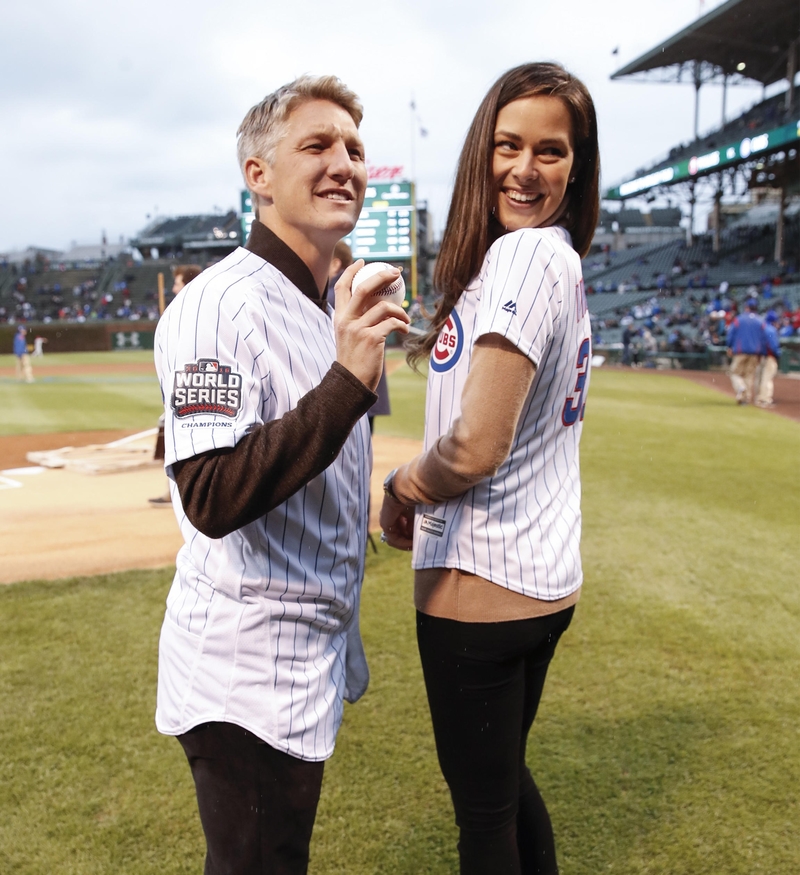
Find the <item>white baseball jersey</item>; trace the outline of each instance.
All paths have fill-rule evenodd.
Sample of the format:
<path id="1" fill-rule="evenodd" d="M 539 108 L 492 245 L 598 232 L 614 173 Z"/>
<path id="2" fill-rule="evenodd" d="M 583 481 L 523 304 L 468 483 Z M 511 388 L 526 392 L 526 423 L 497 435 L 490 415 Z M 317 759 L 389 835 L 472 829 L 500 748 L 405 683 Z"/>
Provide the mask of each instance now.
<path id="1" fill-rule="evenodd" d="M 368 674 L 359 632 L 358 616 L 367 528 L 368 482 L 372 450 L 365 416 L 351 432 L 341 452 L 326 470 L 265 516 L 218 540 L 197 532 L 184 513 L 173 481 L 173 501 L 185 543 L 178 555 L 160 641 L 156 725 L 162 733 L 178 735 L 203 722 L 222 721 L 242 725 L 274 747 L 301 759 L 317 761 L 331 756 L 343 709 L 343 695 L 353 702 L 366 690 Z M 166 406 L 165 466 L 218 447 L 233 447 L 253 426 L 280 418 L 320 382 L 336 358 L 332 320 L 272 264 L 241 247 L 188 285 L 165 312 L 157 330 L 155 358 Z"/>
<path id="2" fill-rule="evenodd" d="M 426 450 L 448 431 L 460 412 L 461 397 L 470 367 L 473 345 L 481 336 L 492 333 L 504 336 L 536 365 L 537 371 L 519 420 L 510 453 L 493 477 L 487 478 L 456 499 L 433 506 L 416 507 L 413 567 L 418 568 L 458 568 L 528 596 L 550 601 L 566 597 L 581 586 L 582 573 L 579 549 L 581 527 L 579 456 L 578 451 L 591 359 L 591 336 L 579 255 L 572 249 L 570 234 L 559 226 L 508 233 L 491 246 L 476 279 L 465 290 L 438 337 L 429 362 L 425 441 Z"/>

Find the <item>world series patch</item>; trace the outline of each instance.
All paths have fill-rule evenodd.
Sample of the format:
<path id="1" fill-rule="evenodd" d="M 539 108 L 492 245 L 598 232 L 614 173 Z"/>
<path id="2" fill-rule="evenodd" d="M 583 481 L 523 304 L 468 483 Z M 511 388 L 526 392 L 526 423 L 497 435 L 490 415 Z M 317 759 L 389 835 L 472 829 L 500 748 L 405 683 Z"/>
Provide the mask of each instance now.
<path id="1" fill-rule="evenodd" d="M 241 407 L 241 393 L 242 379 L 240 375 L 233 373 L 230 366 L 221 365 L 217 359 L 203 358 L 184 365 L 184 371 L 175 371 L 171 405 L 177 418 L 206 414 L 220 415 L 233 418 L 237 415 Z"/>

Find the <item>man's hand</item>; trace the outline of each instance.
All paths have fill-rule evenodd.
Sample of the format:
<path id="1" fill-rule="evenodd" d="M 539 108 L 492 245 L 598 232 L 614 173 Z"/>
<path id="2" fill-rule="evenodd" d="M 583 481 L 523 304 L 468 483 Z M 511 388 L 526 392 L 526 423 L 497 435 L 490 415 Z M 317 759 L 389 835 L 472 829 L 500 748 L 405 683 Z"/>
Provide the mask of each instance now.
<path id="1" fill-rule="evenodd" d="M 337 361 L 374 392 L 383 370 L 385 342 L 389 334 L 395 330 L 405 335 L 408 331 L 409 318 L 401 307 L 379 298 L 374 304 L 371 297 L 377 290 L 390 284 L 401 272 L 397 269 L 383 270 L 359 284 L 354 295 L 351 291 L 352 281 L 356 273 L 365 263 L 360 259 L 346 269 L 335 286 L 336 300 L 334 322 L 336 341 Z"/>
<path id="2" fill-rule="evenodd" d="M 413 546 L 414 508 L 402 504 L 389 496 L 385 495 L 380 514 L 380 524 L 384 534 L 382 539 L 392 547 L 402 550 L 409 551 Z"/>

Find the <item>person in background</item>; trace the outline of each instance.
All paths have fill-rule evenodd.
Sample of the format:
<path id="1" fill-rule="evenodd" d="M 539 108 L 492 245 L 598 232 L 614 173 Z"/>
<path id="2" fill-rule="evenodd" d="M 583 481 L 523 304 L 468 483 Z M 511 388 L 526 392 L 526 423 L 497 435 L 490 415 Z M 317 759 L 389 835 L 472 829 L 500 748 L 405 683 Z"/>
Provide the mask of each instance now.
<path id="1" fill-rule="evenodd" d="M 756 372 L 766 346 L 764 325 L 757 314 L 758 303 L 753 297 L 746 300 L 744 312 L 733 319 L 728 327 L 726 338 L 728 353 L 732 356 L 729 374 L 736 397 L 737 404 L 741 405 L 753 402 Z"/>
<path id="2" fill-rule="evenodd" d="M 348 244 L 343 241 L 339 241 L 334 248 L 334 252 L 329 273 L 328 292 L 328 299 L 335 308 L 335 286 L 342 274 L 353 262 L 352 252 Z M 379 416 L 387 416 L 391 414 L 391 409 L 386 371 L 386 362 L 384 356 L 384 365 L 376 392 L 378 398 L 368 412 L 368 417 L 370 433 L 374 433 L 374 417 Z"/>
<path id="3" fill-rule="evenodd" d="M 184 287 L 202 272 L 200 265 L 194 264 L 185 264 L 181 265 L 176 265 L 173 269 L 173 274 L 174 280 L 172 290 L 173 295 L 177 295 Z"/>
<path id="4" fill-rule="evenodd" d="M 778 318 L 775 310 L 769 310 L 764 319 L 764 333 L 765 337 L 764 354 L 761 361 L 756 400 L 756 405 L 763 408 L 770 408 L 775 406 L 774 399 L 774 379 L 777 372 L 780 359 L 780 341 L 776 325 Z"/>
<path id="5" fill-rule="evenodd" d="M 582 586 L 579 445 L 591 364 L 591 329 L 579 259 L 589 251 L 599 212 L 599 159 L 595 108 L 586 87 L 557 64 L 525 64 L 502 75 L 485 97 L 470 128 L 459 161 L 451 205 L 433 282 L 441 297 L 427 333 L 411 344 L 411 363 L 429 356 L 424 452 L 386 477 L 381 523 L 388 544 L 404 550 L 413 547 L 418 642 L 440 765 L 449 787 L 460 832 L 458 848 L 462 875 L 532 874 L 553 875 L 558 871 L 553 833 L 547 809 L 526 764 L 526 744 L 557 642 L 569 625 Z"/>
<path id="6" fill-rule="evenodd" d="M 25 327 L 21 325 L 17 329 L 13 341 L 13 353 L 16 358 L 16 374 L 17 380 L 29 383 L 33 383 L 34 379 L 32 371 L 31 360 L 28 350 L 26 338 L 27 331 Z"/>
<path id="7" fill-rule="evenodd" d="M 623 366 L 629 366 L 631 363 L 631 346 L 634 335 L 630 324 L 625 324 L 622 334 L 622 343 L 623 347 L 622 362 Z"/>

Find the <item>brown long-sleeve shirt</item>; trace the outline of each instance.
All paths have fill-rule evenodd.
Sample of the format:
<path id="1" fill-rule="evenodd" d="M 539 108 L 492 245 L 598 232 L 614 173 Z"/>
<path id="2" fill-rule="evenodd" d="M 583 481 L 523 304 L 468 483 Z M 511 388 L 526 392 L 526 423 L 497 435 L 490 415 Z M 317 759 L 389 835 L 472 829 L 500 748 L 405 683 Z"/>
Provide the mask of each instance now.
<path id="1" fill-rule="evenodd" d="M 321 472 L 336 458 L 353 427 L 378 397 L 339 363 L 334 362 L 320 384 L 304 396 L 295 408 L 280 418 L 255 427 L 232 448 L 214 450 L 174 463 L 172 467 L 185 513 L 194 527 L 209 537 L 220 538 L 256 520 L 285 501 Z M 256 220 L 245 248 L 277 267 L 294 285 L 323 310 L 328 309 L 324 291 L 320 292 L 307 265 L 267 227 Z"/>

